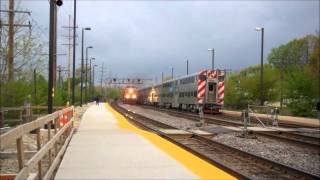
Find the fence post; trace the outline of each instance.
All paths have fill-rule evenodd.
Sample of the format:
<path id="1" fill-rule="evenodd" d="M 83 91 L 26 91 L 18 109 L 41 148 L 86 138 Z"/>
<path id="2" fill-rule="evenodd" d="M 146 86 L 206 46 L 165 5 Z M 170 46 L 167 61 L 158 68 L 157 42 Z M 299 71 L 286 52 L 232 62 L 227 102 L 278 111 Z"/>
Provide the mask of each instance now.
<path id="1" fill-rule="evenodd" d="M 5 113 L 3 109 L 0 108 L 0 128 L 3 128 L 4 126 L 4 113 Z"/>
<path id="2" fill-rule="evenodd" d="M 37 150 L 39 151 L 41 148 L 41 132 L 39 127 L 36 131 L 37 135 Z M 42 180 L 42 164 L 41 159 L 38 163 L 38 179 L 41 180 Z"/>
<path id="3" fill-rule="evenodd" d="M 24 156 L 23 141 L 23 137 L 21 137 L 16 140 L 17 148 L 17 154 L 19 169 L 20 171 L 23 168 L 24 164 Z"/>
<path id="4" fill-rule="evenodd" d="M 47 123 L 48 131 L 48 143 L 51 139 L 51 126 L 52 124 L 50 120 L 48 124 Z M 52 162 L 51 160 L 52 156 L 51 158 L 52 155 L 51 150 L 50 148 L 48 154 L 49 166 L 50 166 Z"/>

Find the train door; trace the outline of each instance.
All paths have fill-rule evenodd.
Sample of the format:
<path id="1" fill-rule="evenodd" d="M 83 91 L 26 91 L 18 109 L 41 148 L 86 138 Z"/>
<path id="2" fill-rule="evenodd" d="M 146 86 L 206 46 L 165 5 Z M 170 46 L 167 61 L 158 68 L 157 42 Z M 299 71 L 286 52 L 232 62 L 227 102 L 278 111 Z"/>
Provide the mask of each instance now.
<path id="1" fill-rule="evenodd" d="M 215 82 L 208 82 L 207 97 L 207 102 L 211 103 L 215 103 L 216 101 L 216 87 L 217 83 Z"/>
<path id="2" fill-rule="evenodd" d="M 172 106 L 175 108 L 179 107 L 178 99 L 179 97 L 178 90 L 177 86 L 178 88 L 178 81 L 174 81 L 176 82 L 173 82 L 173 94 L 172 92 L 173 96 L 172 99 L 173 97 L 173 102 Z"/>

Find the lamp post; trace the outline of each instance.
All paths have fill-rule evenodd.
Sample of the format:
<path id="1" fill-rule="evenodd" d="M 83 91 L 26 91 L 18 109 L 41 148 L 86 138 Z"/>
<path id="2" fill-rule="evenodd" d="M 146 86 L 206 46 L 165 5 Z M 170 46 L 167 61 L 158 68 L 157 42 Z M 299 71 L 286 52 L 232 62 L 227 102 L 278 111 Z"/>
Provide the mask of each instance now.
<path id="1" fill-rule="evenodd" d="M 188 58 L 186 62 L 187 64 L 187 76 L 189 73 L 189 63 Z"/>
<path id="2" fill-rule="evenodd" d="M 90 71 L 90 75 L 89 82 L 90 93 L 92 94 L 92 61 L 96 59 L 94 58 L 90 58 L 90 69 L 89 67 Z"/>
<path id="3" fill-rule="evenodd" d="M 264 28 L 262 27 L 256 27 L 255 30 L 257 31 L 261 31 L 261 60 L 260 75 L 260 105 L 262 106 L 264 105 L 263 90 L 263 54 L 264 38 Z"/>
<path id="4" fill-rule="evenodd" d="M 212 51 L 212 71 L 214 68 L 214 48 L 210 49 L 208 49 L 208 51 Z"/>
<path id="5" fill-rule="evenodd" d="M 98 65 L 93 65 L 93 74 L 92 72 L 93 76 L 92 81 L 93 92 L 94 94 L 94 90 L 95 86 L 94 87 L 95 79 L 95 67 L 98 67 Z"/>
<path id="6" fill-rule="evenodd" d="M 84 72 L 83 73 L 84 66 L 83 68 L 84 64 L 84 54 L 83 50 L 84 46 L 84 31 L 87 30 L 91 30 L 91 28 L 89 27 L 85 27 L 87 28 L 82 28 L 82 42 L 81 57 L 81 74 L 80 72 L 81 76 L 80 89 L 80 107 L 82 107 L 83 101 L 83 74 Z"/>
<path id="7" fill-rule="evenodd" d="M 93 48 L 92 46 L 87 46 L 86 49 L 86 56 L 85 71 L 85 102 L 87 102 L 88 98 L 87 100 L 88 95 L 87 97 L 88 89 L 88 49 Z"/>
<path id="8" fill-rule="evenodd" d="M 174 69 L 175 68 L 171 67 L 171 79 L 173 79 L 173 73 Z"/>

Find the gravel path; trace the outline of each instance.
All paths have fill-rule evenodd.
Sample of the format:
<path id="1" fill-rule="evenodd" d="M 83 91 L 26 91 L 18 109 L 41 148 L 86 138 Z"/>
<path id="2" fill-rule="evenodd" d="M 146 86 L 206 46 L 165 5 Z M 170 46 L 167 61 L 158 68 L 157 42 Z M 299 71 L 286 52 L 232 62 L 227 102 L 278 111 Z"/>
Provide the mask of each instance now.
<path id="1" fill-rule="evenodd" d="M 174 117 L 162 112 L 157 111 L 149 109 L 145 109 L 137 106 L 125 105 L 120 105 L 123 107 L 133 111 L 146 117 L 151 118 L 178 128 L 186 130 L 191 129 L 199 129 L 207 131 L 212 133 L 217 134 L 213 139 L 214 140 L 222 143 L 259 156 L 270 159 L 274 161 L 282 163 L 289 166 L 309 172 L 314 173 L 312 174 L 320 175 L 320 148 L 318 151 L 313 149 L 304 148 L 300 146 L 296 146 L 292 144 L 284 142 L 278 141 L 275 139 L 260 136 L 255 138 L 249 138 L 245 139 L 240 137 L 240 133 L 228 130 L 220 126 L 211 124 L 210 125 L 206 125 L 200 128 L 196 126 L 196 122 L 183 118 Z"/>

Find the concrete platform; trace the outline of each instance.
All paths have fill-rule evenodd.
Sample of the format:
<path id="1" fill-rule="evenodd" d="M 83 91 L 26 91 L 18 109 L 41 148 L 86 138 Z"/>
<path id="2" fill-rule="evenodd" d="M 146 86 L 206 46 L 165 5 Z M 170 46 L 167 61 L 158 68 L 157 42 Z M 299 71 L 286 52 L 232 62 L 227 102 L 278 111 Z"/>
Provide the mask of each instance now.
<path id="1" fill-rule="evenodd" d="M 228 174 L 173 144 L 152 133 L 137 128 L 128 122 L 121 116 L 117 114 L 107 105 L 107 109 L 102 103 L 98 106 L 92 105 L 84 114 L 78 130 L 74 135 L 71 141 L 55 177 L 56 180 L 63 179 L 201 179 L 208 179 L 212 178 L 225 179 L 235 179 Z"/>
<path id="2" fill-rule="evenodd" d="M 181 136 L 188 137 L 192 136 L 192 133 L 182 130 L 174 129 L 159 129 L 159 131 L 165 134 L 173 136 Z"/>
<path id="3" fill-rule="evenodd" d="M 215 135 L 211 133 L 206 131 L 200 130 L 191 130 L 189 131 L 200 136 L 204 137 L 208 137 L 209 138 L 214 136 Z"/>

